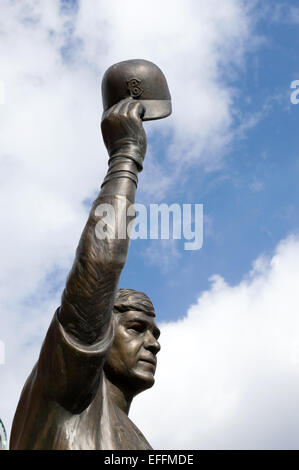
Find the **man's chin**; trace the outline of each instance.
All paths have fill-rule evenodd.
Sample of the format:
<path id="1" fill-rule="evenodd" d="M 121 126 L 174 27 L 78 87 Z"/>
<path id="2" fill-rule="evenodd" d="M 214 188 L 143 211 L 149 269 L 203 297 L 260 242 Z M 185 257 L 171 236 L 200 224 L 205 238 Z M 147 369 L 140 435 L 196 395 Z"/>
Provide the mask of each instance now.
<path id="1" fill-rule="evenodd" d="M 104 367 L 105 374 L 108 380 L 112 383 L 121 388 L 123 387 L 131 392 L 134 396 L 149 388 L 150 388 L 154 385 L 155 381 L 154 375 L 155 371 L 155 367 L 145 364 L 138 364 L 137 367 L 131 369 L 129 373 L 123 374 L 117 371 L 110 367 L 108 363 Z"/>
<path id="2" fill-rule="evenodd" d="M 132 382 L 136 389 L 136 395 L 141 392 L 153 386 L 155 382 L 154 374 L 148 371 L 142 371 L 138 370 L 138 372 L 136 372 L 132 378 Z"/>

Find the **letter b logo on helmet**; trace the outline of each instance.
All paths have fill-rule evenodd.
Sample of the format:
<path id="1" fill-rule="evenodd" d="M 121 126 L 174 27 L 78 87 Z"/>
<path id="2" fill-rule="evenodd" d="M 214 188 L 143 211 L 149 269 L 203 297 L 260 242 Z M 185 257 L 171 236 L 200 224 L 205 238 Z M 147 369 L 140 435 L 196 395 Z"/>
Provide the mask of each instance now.
<path id="1" fill-rule="evenodd" d="M 135 98 L 137 98 L 141 96 L 144 90 L 140 87 L 141 80 L 137 79 L 139 78 L 134 78 L 127 81 L 128 88 L 132 97 Z"/>
<path id="2" fill-rule="evenodd" d="M 131 97 L 140 101 L 145 109 L 143 120 L 149 120 L 160 119 L 168 116 L 172 113 L 171 98 L 165 77 L 162 71 L 152 62 L 140 59 L 135 59 L 118 63 L 108 68 L 104 75 L 102 82 L 102 95 L 104 111 L 108 110 L 109 108 L 125 98 Z"/>

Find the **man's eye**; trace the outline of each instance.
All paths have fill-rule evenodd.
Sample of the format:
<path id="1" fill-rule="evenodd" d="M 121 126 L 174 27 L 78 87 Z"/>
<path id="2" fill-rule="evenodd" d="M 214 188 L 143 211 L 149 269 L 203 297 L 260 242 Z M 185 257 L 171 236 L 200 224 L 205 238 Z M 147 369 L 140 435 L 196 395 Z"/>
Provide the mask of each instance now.
<path id="1" fill-rule="evenodd" d="M 137 332 L 143 332 L 144 330 L 144 326 L 140 324 L 133 324 L 135 325 L 130 325 L 129 329 L 130 329 Z"/>

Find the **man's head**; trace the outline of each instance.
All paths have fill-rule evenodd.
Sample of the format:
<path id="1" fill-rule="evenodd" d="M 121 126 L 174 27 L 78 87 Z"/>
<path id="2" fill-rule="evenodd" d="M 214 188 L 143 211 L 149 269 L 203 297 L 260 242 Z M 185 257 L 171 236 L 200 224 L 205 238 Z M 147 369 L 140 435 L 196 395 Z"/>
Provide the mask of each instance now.
<path id="1" fill-rule="evenodd" d="M 156 355 L 160 349 L 160 345 L 158 339 L 160 332 L 155 321 L 155 314 L 153 305 L 150 300 L 144 293 L 129 289 L 118 289 L 116 296 L 114 307 L 115 323 L 115 337 L 104 368 L 107 378 L 117 386 L 125 388 L 128 392 L 134 396 L 146 389 L 151 387 L 154 383 L 154 376 L 156 368 Z"/>

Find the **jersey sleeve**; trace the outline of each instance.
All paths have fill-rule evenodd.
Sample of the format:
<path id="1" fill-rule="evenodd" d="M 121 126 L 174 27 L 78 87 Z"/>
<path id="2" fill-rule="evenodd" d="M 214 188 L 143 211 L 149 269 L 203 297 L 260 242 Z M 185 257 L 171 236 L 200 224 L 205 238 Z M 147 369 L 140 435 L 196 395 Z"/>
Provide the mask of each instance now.
<path id="1" fill-rule="evenodd" d="M 37 366 L 37 374 L 36 379 L 39 385 L 39 388 L 46 397 L 57 402 L 71 413 L 79 413 L 89 406 L 97 391 L 101 378 L 104 363 L 114 338 L 114 316 L 111 314 L 111 320 L 104 337 L 96 343 L 91 345 L 81 343 L 65 331 L 58 318 L 57 311 L 56 311 L 42 346 Z"/>

